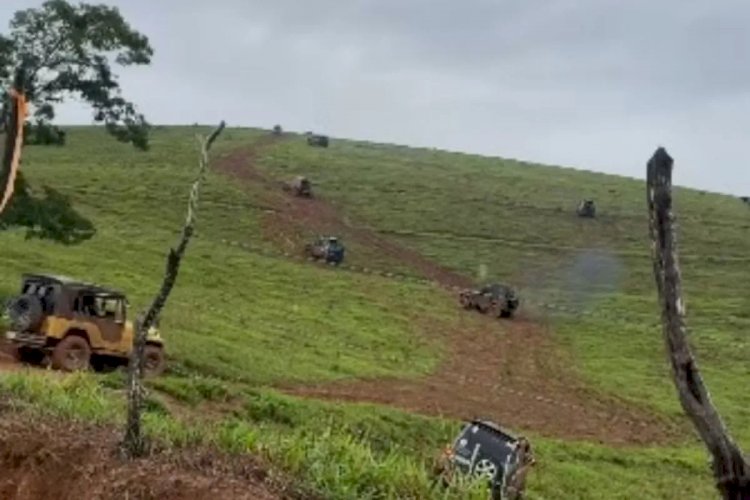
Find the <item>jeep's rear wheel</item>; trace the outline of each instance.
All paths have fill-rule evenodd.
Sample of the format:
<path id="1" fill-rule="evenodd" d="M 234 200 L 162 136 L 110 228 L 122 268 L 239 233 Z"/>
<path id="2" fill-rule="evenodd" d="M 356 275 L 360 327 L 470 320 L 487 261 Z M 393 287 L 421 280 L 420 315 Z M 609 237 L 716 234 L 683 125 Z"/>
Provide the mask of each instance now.
<path id="1" fill-rule="evenodd" d="M 163 349 L 161 346 L 153 345 L 146 345 L 144 352 L 144 363 L 143 367 L 145 376 L 151 377 L 160 375 L 164 371 L 166 363 Z"/>
<path id="2" fill-rule="evenodd" d="M 76 335 L 70 335 L 66 337 L 55 346 L 52 356 L 52 364 L 53 368 L 69 372 L 89 369 L 90 364 L 91 354 L 91 349 L 86 339 Z"/>

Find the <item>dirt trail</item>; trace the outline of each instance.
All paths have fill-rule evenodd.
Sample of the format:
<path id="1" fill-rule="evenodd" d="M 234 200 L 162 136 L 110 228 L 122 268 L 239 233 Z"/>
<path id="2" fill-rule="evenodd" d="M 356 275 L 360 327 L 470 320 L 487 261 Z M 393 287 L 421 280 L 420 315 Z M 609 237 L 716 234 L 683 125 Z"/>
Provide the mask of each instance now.
<path id="1" fill-rule="evenodd" d="M 679 438 L 680 431 L 675 424 L 618 401 L 610 400 L 585 388 L 563 361 L 564 357 L 550 337 L 549 329 L 538 320 L 522 316 L 500 324 L 490 318 L 479 328 L 464 315 L 473 313 L 458 310 L 460 327 L 450 330 L 444 325 L 430 325 L 431 335 L 442 335 L 449 347 L 450 354 L 434 374 L 421 379 L 401 380 L 384 378 L 309 385 L 278 387 L 286 392 L 302 396 L 337 400 L 379 403 L 429 415 L 439 415 L 457 418 L 486 417 L 506 425 L 550 436 L 598 441 L 611 444 L 650 444 Z M 440 266 L 412 250 L 405 248 L 366 228 L 355 227 L 323 198 L 302 199 L 286 194 L 278 183 L 255 167 L 255 160 L 265 147 L 272 145 L 273 138 L 251 148 L 236 151 L 218 163 L 218 169 L 240 180 L 263 187 L 263 202 L 275 208 L 265 219 L 266 236 L 287 251 L 299 250 L 308 231 L 343 233 L 351 240 L 378 250 L 401 262 L 405 262 L 425 277 L 438 282 L 447 288 L 470 286 L 470 279 Z"/>
<path id="2" fill-rule="evenodd" d="M 329 202 L 317 196 L 308 199 L 289 195 L 281 189 L 281 182 L 271 179 L 255 167 L 255 160 L 264 148 L 271 146 L 280 139 L 270 137 L 255 144 L 253 148 L 238 150 L 221 159 L 217 164 L 217 169 L 242 181 L 263 187 L 263 191 L 257 193 L 264 198 L 256 201 L 260 204 L 272 208 L 263 216 L 262 223 L 264 237 L 278 245 L 281 250 L 301 256 L 305 244 L 311 235 L 320 234 L 338 234 L 346 241 L 355 241 L 374 255 L 398 263 L 405 264 L 423 277 L 449 286 L 462 287 L 471 286 L 472 280 L 458 273 L 438 265 L 418 252 L 398 244 L 369 229 L 354 224 Z"/>
<path id="3" fill-rule="evenodd" d="M 130 462 L 123 461 L 115 454 L 120 435 L 111 429 L 57 421 L 45 422 L 35 418 L 34 425 L 29 425 L 29 418 L 6 411 L 0 412 L 0 498 L 10 500 L 29 500 L 41 498 L 70 499 L 127 499 L 192 500 L 221 498 L 266 500 L 303 497 L 293 494 L 275 480 L 271 480 L 263 467 L 247 456 L 230 457 L 209 451 L 184 450 L 180 452 L 158 453 L 146 458 Z"/>
<path id="4" fill-rule="evenodd" d="M 538 324 L 518 318 L 502 333 L 490 327 L 483 330 L 467 329 L 446 332 L 451 353 L 435 373 L 421 379 L 404 380 L 388 379 L 373 379 L 300 386 L 283 386 L 279 388 L 293 395 L 334 400 L 369 402 L 388 405 L 423 414 L 464 419 L 476 417 L 492 419 L 510 428 L 529 430 L 546 436 L 589 440 L 613 445 L 636 444 L 650 444 L 678 439 L 681 431 L 662 419 L 619 402 L 609 401 L 584 389 L 561 363 L 554 359 L 555 347 Z"/>

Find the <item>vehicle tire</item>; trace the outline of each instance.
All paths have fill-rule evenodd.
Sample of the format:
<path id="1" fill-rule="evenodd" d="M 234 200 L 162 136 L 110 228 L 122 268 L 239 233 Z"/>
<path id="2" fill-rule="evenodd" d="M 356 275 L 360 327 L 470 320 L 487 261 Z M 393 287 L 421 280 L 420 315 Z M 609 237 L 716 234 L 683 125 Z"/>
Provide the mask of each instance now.
<path id="1" fill-rule="evenodd" d="M 31 295 L 22 295 L 13 300 L 8 307 L 8 315 L 10 316 L 11 328 L 20 332 L 29 331 L 34 329 L 39 326 L 43 316 L 43 311 L 41 302 L 38 297 Z"/>
<path id="2" fill-rule="evenodd" d="M 510 318 L 512 315 L 512 311 L 505 309 L 501 311 L 499 315 L 500 318 Z"/>
<path id="3" fill-rule="evenodd" d="M 149 344 L 145 346 L 144 355 L 144 361 L 143 368 L 144 376 L 153 377 L 161 375 L 166 367 L 166 362 L 163 347 L 157 345 Z"/>
<path id="4" fill-rule="evenodd" d="M 55 347 L 52 354 L 52 364 L 53 368 L 68 372 L 84 370 L 90 368 L 91 353 L 91 349 L 87 340 L 81 336 L 75 335 L 69 335 L 59 342 Z"/>
<path id="5" fill-rule="evenodd" d="M 494 303 L 492 307 L 493 313 L 496 317 L 501 318 L 506 317 L 507 313 L 509 312 L 507 304 L 508 303 L 502 302 L 498 303 Z"/>

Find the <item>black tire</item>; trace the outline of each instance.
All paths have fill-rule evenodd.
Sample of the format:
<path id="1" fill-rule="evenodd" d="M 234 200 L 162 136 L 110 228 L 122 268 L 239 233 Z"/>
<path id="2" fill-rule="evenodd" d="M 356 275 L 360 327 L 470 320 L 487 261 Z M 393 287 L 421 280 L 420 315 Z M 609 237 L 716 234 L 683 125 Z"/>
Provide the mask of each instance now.
<path id="1" fill-rule="evenodd" d="M 75 335 L 69 335 L 57 344 L 54 349 L 52 355 L 52 367 L 56 369 L 68 372 L 86 370 L 90 367 L 91 355 L 91 349 L 87 340 L 81 336 Z"/>
<path id="2" fill-rule="evenodd" d="M 504 301 L 497 302 L 492 305 L 492 309 L 495 316 L 499 318 L 504 318 L 509 316 L 510 312 L 508 308 L 508 304 Z"/>
<path id="3" fill-rule="evenodd" d="M 144 354 L 144 361 L 143 368 L 144 376 L 151 377 L 159 376 L 163 373 L 166 366 L 166 361 L 163 348 L 164 347 L 152 344 L 145 345 Z"/>
<path id="4" fill-rule="evenodd" d="M 43 317 L 43 310 L 41 302 L 38 297 L 31 295 L 22 295 L 11 302 L 8 307 L 8 315 L 10 316 L 11 328 L 20 332 L 29 331 L 34 329 L 39 326 Z"/>

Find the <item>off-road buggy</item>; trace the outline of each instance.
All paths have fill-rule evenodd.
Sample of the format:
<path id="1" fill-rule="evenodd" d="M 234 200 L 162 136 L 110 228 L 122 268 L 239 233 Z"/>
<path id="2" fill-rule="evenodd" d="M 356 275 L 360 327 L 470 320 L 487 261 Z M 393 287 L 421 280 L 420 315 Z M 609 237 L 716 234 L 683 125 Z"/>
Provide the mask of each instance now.
<path id="1" fill-rule="evenodd" d="M 493 283 L 484 286 L 478 289 L 468 289 L 462 290 L 459 294 L 459 302 L 467 310 L 474 309 L 484 314 L 489 312 L 498 317 L 507 318 L 511 317 L 518 307 L 520 302 L 519 298 L 515 290 L 511 287 L 507 285 L 497 283 Z"/>
<path id="2" fill-rule="evenodd" d="M 329 144 L 329 139 L 326 135 L 310 134 L 307 137 L 307 141 L 308 145 L 315 147 L 320 147 L 327 148 Z"/>
<path id="3" fill-rule="evenodd" d="M 330 236 L 328 237 L 319 237 L 316 241 L 305 246 L 305 254 L 316 260 L 324 260 L 328 263 L 338 265 L 344 260 L 345 248 L 340 242 L 337 237 Z"/>
<path id="4" fill-rule="evenodd" d="M 302 176 L 296 176 L 292 181 L 284 183 L 283 188 L 284 190 L 292 193 L 297 196 L 302 197 L 312 197 L 312 191 L 311 182 L 306 177 Z"/>
<path id="5" fill-rule="evenodd" d="M 7 302 L 6 313 L 11 326 L 5 333 L 5 339 L 15 346 L 20 357 L 32 360 L 49 359 L 53 368 L 68 371 L 84 370 L 90 367 L 99 368 L 126 365 L 133 347 L 134 335 L 133 322 L 127 319 L 128 302 L 125 295 L 115 290 L 59 276 L 28 274 L 23 276 L 21 294 Z M 144 372 L 148 375 L 159 375 L 165 367 L 164 344 L 157 327 L 152 327 L 148 333 L 145 354 Z"/>
<path id="6" fill-rule="evenodd" d="M 596 216 L 596 208 L 594 200 L 589 199 L 585 199 L 580 202 L 577 208 L 576 212 L 579 217 L 587 217 L 592 218 Z"/>
<path id="7" fill-rule="evenodd" d="M 523 437 L 516 437 L 493 422 L 475 419 L 465 423 L 454 442 L 445 448 L 438 459 L 435 471 L 446 485 L 456 473 L 487 479 L 494 500 L 517 500 L 523 497 L 525 490 L 525 480 L 530 468 L 535 462 L 529 441 Z"/>

